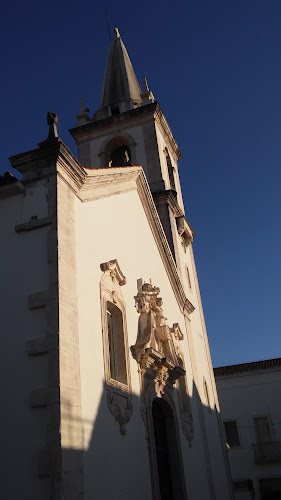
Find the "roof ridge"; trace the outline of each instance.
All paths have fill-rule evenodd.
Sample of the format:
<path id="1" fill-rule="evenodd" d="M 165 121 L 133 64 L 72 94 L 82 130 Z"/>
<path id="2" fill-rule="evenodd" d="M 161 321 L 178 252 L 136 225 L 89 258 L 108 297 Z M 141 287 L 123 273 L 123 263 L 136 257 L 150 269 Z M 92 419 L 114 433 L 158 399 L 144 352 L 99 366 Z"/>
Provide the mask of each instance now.
<path id="1" fill-rule="evenodd" d="M 257 361 L 253 361 L 231 365 L 222 366 L 218 367 L 214 367 L 214 374 L 217 375 L 231 374 L 236 373 L 250 371 L 270 369 L 275 368 L 281 366 L 281 358 L 273 358 Z"/>

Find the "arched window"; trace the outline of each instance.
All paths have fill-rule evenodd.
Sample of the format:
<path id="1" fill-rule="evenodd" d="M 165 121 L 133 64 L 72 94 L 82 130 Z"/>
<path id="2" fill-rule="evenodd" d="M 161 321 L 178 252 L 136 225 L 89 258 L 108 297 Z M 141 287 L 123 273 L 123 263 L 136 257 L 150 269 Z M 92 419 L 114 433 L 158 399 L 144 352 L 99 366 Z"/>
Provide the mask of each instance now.
<path id="1" fill-rule="evenodd" d="M 127 334 L 126 315 L 126 309 L 121 287 L 125 285 L 126 279 L 123 274 L 116 259 L 101 264 L 101 269 L 103 272 L 101 279 L 101 311 L 102 323 L 103 343 L 105 378 L 107 385 L 114 387 L 126 392 L 130 391 L 129 358 L 128 338 Z"/>
<path id="2" fill-rule="evenodd" d="M 119 382 L 125 385 L 128 383 L 127 376 L 124 336 L 123 317 L 121 310 L 117 306 L 110 302 L 107 302 L 106 307 L 107 305 L 107 329 L 108 351 L 109 368 L 110 378 Z"/>
<path id="3" fill-rule="evenodd" d="M 180 455 L 178 443 L 175 419 L 172 409 L 168 403 L 163 398 L 154 398 L 152 405 L 152 412 L 154 436 L 155 447 L 157 462 L 160 496 L 161 500 L 176 500 L 185 498 L 183 481 L 181 472 Z"/>
<path id="4" fill-rule="evenodd" d="M 176 188 L 174 176 L 174 168 L 172 165 L 169 153 L 168 152 L 167 148 L 165 148 L 164 152 L 166 157 L 166 161 L 168 173 L 170 186 L 170 189 L 176 190 Z"/>

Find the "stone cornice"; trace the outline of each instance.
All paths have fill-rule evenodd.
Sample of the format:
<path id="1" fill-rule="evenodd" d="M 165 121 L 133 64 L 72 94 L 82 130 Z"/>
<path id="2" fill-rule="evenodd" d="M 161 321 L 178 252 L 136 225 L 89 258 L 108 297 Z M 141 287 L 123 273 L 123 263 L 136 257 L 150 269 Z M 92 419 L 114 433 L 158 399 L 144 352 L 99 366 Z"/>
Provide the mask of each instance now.
<path id="1" fill-rule="evenodd" d="M 183 212 L 178 203 L 175 194 L 176 192 L 173 190 L 164 190 L 166 191 L 153 192 L 152 195 L 156 205 L 158 206 L 162 203 L 168 203 L 168 204 L 172 211 L 175 216 L 176 217 L 184 215 Z"/>
<path id="2" fill-rule="evenodd" d="M 137 184 L 138 192 L 144 208 L 147 218 L 155 240 L 160 254 L 166 270 L 177 301 L 182 312 L 185 312 L 189 314 L 193 312 L 195 308 L 185 295 L 178 273 L 174 259 L 162 225 L 155 205 L 143 170 L 142 169 L 137 179 Z"/>
<path id="3" fill-rule="evenodd" d="M 156 102 L 128 111 L 103 119 L 95 121 L 91 121 L 84 125 L 76 127 L 69 129 L 70 134 L 77 140 L 79 136 L 87 135 L 91 135 L 91 132 L 100 129 L 107 129 L 111 125 L 119 124 L 123 121 L 126 121 L 130 119 L 134 120 L 137 116 L 154 113 L 157 106 Z"/>
<path id="4" fill-rule="evenodd" d="M 141 123 L 140 116 L 146 119 L 147 118 L 155 119 L 157 124 L 165 138 L 166 142 L 168 143 L 176 161 L 182 158 L 182 155 L 161 108 L 158 102 L 154 102 L 144 106 L 100 120 L 88 122 L 87 124 L 76 127 L 69 130 L 70 134 L 74 137 L 77 142 L 83 142 L 83 138 L 89 139 L 92 135 L 96 135 L 99 130 L 102 131 L 103 129 L 108 131 L 112 126 L 113 130 L 116 126 L 121 127 L 124 121 L 124 128 L 128 128 L 128 121 L 136 124 L 136 117 L 139 125 Z"/>
<path id="5" fill-rule="evenodd" d="M 77 185 L 77 186 L 81 186 L 84 180 L 87 175 L 85 169 L 80 164 L 65 144 L 59 139 L 55 139 L 54 141 L 41 143 L 39 148 L 13 156 L 9 158 L 12 167 L 16 169 L 23 174 L 22 183 L 25 184 L 38 180 L 56 173 L 57 165 L 60 165 L 63 170 L 66 170 L 68 174 Z"/>
<path id="6" fill-rule="evenodd" d="M 24 189 L 23 184 L 19 181 L 16 182 L 12 184 L 8 184 L 0 187 L 0 198 L 5 198 L 19 194 L 23 193 Z"/>
<path id="7" fill-rule="evenodd" d="M 182 155 L 180 151 L 177 143 L 174 137 L 170 128 L 163 112 L 159 104 L 157 102 L 157 105 L 155 113 L 155 120 L 165 138 L 166 142 L 170 145 L 171 150 L 174 156 L 176 161 L 180 160 L 182 157 Z"/>

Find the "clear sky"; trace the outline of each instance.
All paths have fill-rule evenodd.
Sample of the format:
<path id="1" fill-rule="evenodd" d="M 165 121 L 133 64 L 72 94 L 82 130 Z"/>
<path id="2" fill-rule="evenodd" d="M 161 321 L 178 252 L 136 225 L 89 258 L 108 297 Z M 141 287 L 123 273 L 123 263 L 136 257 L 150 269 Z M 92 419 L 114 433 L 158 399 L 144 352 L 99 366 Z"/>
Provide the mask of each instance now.
<path id="1" fill-rule="evenodd" d="M 281 246 L 280 207 L 280 0 L 203 0 L 177 1 L 157 0 L 137 2 L 128 1 L 60 0 L 47 2 L 10 0 L 2 9 L 0 22 L 1 54 L 1 140 L 0 172 L 11 171 L 7 157 L 36 147 L 47 136 L 46 113 L 50 109 L 59 115 L 59 135 L 76 155 L 76 145 L 67 130 L 76 124 L 75 116 L 79 109 L 79 97 L 83 96 L 92 116 L 98 107 L 109 42 L 104 9 L 106 3 L 110 27 L 117 25 L 130 56 L 140 83 L 144 75 L 163 110 L 181 150 L 180 173 L 187 216 L 197 235 L 194 244 L 195 256 L 213 362 L 217 366 L 281 356 L 280 250 Z"/>

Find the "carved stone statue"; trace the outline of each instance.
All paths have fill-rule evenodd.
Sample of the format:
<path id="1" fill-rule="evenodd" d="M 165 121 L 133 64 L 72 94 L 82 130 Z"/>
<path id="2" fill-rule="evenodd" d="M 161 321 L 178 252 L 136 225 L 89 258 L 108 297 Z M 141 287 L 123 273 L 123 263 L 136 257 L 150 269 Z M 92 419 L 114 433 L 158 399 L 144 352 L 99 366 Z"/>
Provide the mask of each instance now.
<path id="1" fill-rule="evenodd" d="M 138 280 L 138 293 L 135 297 L 136 309 L 139 314 L 138 333 L 136 343 L 131 349 L 136 360 L 140 363 L 146 359 L 148 355 L 159 361 L 164 362 L 170 369 L 179 367 L 178 360 L 172 334 L 173 330 L 167 324 L 167 319 L 164 314 L 163 309 L 163 299 L 159 297 L 160 289 L 150 283 L 143 283 L 142 280 Z M 173 380 L 176 380 L 177 377 L 174 369 Z"/>
<path id="2" fill-rule="evenodd" d="M 180 346 L 180 341 L 183 340 L 183 334 L 178 323 L 174 323 L 171 329 L 167 324 L 167 319 L 164 314 L 163 307 L 163 299 L 159 297 L 160 289 L 151 283 L 144 283 L 141 279 L 137 281 L 138 292 L 135 298 L 136 309 L 139 314 L 138 329 L 136 344 L 131 347 L 132 353 L 139 365 L 139 371 L 141 383 L 142 397 L 142 413 L 145 424 L 148 430 L 150 424 L 147 409 L 151 403 L 151 399 L 156 397 L 169 399 L 172 407 L 174 403 L 173 394 L 173 388 L 176 386 L 180 402 L 180 415 L 183 432 L 190 445 L 193 438 L 193 422 L 191 412 L 188 401 L 189 396 L 186 391 L 186 386 L 183 378 L 185 375 L 183 353 Z M 175 384 L 178 379 L 177 386 Z"/>

